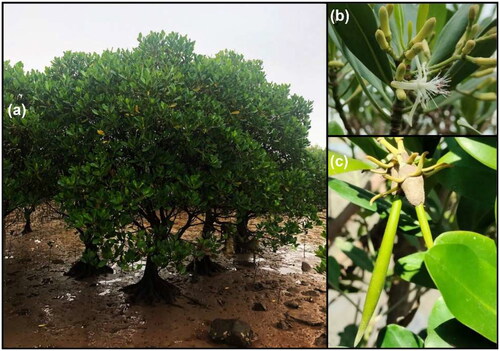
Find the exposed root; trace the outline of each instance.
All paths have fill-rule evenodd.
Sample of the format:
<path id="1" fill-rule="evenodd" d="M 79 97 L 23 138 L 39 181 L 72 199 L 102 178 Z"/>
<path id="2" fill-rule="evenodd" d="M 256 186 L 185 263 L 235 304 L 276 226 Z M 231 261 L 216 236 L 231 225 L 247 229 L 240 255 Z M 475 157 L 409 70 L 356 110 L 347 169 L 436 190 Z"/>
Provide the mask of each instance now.
<path id="1" fill-rule="evenodd" d="M 194 273 L 198 275 L 207 276 L 212 276 L 218 273 L 225 271 L 226 269 L 225 267 L 211 260 L 210 256 L 204 256 L 201 260 L 196 259 L 190 263 L 187 267 L 187 271 Z"/>
<path id="2" fill-rule="evenodd" d="M 180 290 L 174 285 L 161 278 L 158 274 L 145 274 L 141 280 L 138 283 L 127 286 L 120 290 L 129 295 L 130 301 L 134 303 L 144 303 L 150 305 L 157 303 L 161 303 L 174 304 L 176 297 L 180 294 Z"/>
<path id="3" fill-rule="evenodd" d="M 113 274 L 113 269 L 108 266 L 103 266 L 105 267 L 98 268 L 90 264 L 84 262 L 78 259 L 72 266 L 68 272 L 64 273 L 65 276 L 71 277 L 77 280 L 81 280 L 86 278 L 93 277 L 104 274 Z"/>

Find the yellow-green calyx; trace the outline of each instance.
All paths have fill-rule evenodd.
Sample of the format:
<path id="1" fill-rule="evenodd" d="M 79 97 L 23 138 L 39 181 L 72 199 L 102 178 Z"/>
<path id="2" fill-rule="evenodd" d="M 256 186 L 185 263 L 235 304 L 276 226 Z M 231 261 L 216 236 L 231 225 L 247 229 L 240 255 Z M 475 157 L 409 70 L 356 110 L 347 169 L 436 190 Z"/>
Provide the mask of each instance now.
<path id="1" fill-rule="evenodd" d="M 411 48 L 405 52 L 405 58 L 410 61 L 423 50 L 423 45 L 421 42 L 417 42 L 419 43 L 414 44 Z"/>
<path id="2" fill-rule="evenodd" d="M 387 41 L 383 31 L 380 29 L 378 29 L 375 34 L 375 37 L 379 45 L 382 50 L 387 51 L 389 48 L 389 44 Z"/>
<path id="3" fill-rule="evenodd" d="M 390 29 L 389 20 L 389 14 L 385 6 L 381 6 L 379 10 L 380 29 L 383 31 L 385 38 L 389 41 L 391 40 L 392 36 Z"/>
<path id="4" fill-rule="evenodd" d="M 401 81 L 403 80 L 406 73 L 406 64 L 402 62 L 402 63 L 399 64 L 396 70 L 395 79 L 397 81 Z"/>
<path id="5" fill-rule="evenodd" d="M 433 32 L 436 22 L 435 16 L 427 20 L 422 27 L 415 37 L 410 41 L 410 45 L 420 42 L 425 39 Z"/>
<path id="6" fill-rule="evenodd" d="M 477 43 L 473 40 L 468 40 L 462 50 L 462 54 L 464 55 L 468 55 L 474 48 L 476 44 Z"/>

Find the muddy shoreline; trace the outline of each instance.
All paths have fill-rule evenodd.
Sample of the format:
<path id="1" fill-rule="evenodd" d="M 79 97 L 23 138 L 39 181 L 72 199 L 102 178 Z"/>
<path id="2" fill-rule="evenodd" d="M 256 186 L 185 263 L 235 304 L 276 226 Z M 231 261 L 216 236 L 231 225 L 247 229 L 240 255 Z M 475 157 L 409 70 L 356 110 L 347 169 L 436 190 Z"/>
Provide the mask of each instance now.
<path id="1" fill-rule="evenodd" d="M 51 220 L 44 223 L 33 223 L 33 233 L 25 235 L 7 235 L 4 260 L 3 321 L 3 346 L 24 348 L 43 347 L 225 347 L 211 341 L 208 335 L 209 324 L 215 318 L 239 318 L 250 324 L 258 338 L 251 347 L 324 347 L 321 336 L 326 330 L 326 278 L 312 270 L 304 274 L 301 269 L 303 246 L 295 249 L 289 247 L 281 248 L 277 253 L 265 252 L 257 261 L 257 267 L 244 263 L 247 258 L 228 255 L 217 259 L 228 270 L 215 276 L 193 278 L 189 275 L 180 276 L 166 269 L 160 272 L 161 276 L 179 287 L 185 296 L 178 299 L 175 306 L 165 305 L 146 306 L 130 304 L 120 288 L 138 281 L 142 271 L 123 272 L 115 268 L 114 274 L 78 281 L 63 275 L 80 255 L 83 247 L 74 231 L 68 230 L 61 220 Z M 313 267 L 318 261 L 313 252 L 325 241 L 320 235 L 322 227 L 315 227 L 306 237 L 306 261 Z M 257 302 L 263 304 L 267 311 L 253 311 L 252 307 Z M 284 321 L 291 329 L 285 330 L 278 328 L 277 324 Z M 304 242 L 301 236 L 298 243 Z"/>

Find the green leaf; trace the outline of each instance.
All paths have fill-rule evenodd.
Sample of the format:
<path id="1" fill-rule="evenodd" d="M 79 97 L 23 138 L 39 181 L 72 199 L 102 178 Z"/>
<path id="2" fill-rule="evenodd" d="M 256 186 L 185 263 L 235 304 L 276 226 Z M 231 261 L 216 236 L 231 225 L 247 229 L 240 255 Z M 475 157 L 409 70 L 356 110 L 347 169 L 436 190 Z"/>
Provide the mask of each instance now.
<path id="1" fill-rule="evenodd" d="M 425 263 L 430 274 L 436 285 L 442 294 L 448 308 L 459 321 L 492 341 L 496 342 L 497 336 L 497 322 L 496 317 L 497 299 L 496 247 L 494 241 L 482 235 L 473 232 L 457 231 L 440 234 L 436 240 L 434 245 L 427 253 L 425 257 Z"/>
<path id="2" fill-rule="evenodd" d="M 329 36 L 342 53 L 343 56 L 352 68 L 357 79 L 364 92 L 377 111 L 389 122 L 390 118 L 380 105 L 382 103 L 387 109 L 392 105 L 391 101 L 384 92 L 384 87 L 381 80 L 374 75 L 363 63 L 350 52 L 345 43 L 340 40 L 337 33 L 333 30 L 333 26 L 329 21 L 328 26 L 328 30 Z M 374 95 L 367 85 L 365 80 L 373 86 L 378 93 Z M 380 94 L 383 100 L 377 99 Z"/>
<path id="3" fill-rule="evenodd" d="M 334 122 L 329 122 L 328 127 L 328 134 L 329 136 L 336 135 L 344 135 L 345 133 L 341 126 L 336 122 L 332 121 Z"/>
<path id="4" fill-rule="evenodd" d="M 453 167 L 443 170 L 435 175 L 436 179 L 445 187 L 458 193 L 459 194 L 478 201 L 492 204 L 495 198 L 496 180 L 496 172 L 479 162 L 472 157 L 460 147 L 454 138 L 447 138 L 445 139 L 450 151 L 440 158 L 438 162 L 445 162 L 453 165 Z"/>
<path id="5" fill-rule="evenodd" d="M 328 13 L 330 14 L 333 9 L 344 12 L 348 10 L 350 18 L 348 23 L 338 23 L 334 24 L 334 28 L 342 40 L 349 49 L 374 75 L 387 84 L 391 82 L 393 76 L 389 61 L 386 53 L 381 50 L 375 38 L 375 33 L 378 28 L 374 13 L 368 4 L 356 3 L 357 4 L 342 3 L 328 4 Z"/>
<path id="6" fill-rule="evenodd" d="M 428 18 L 435 17 L 436 19 L 436 23 L 434 29 L 435 34 L 435 38 L 431 41 L 430 46 L 431 50 L 433 47 L 433 45 L 436 41 L 436 39 L 439 35 L 446 22 L 447 17 L 447 13 L 446 4 L 442 3 L 431 3 L 429 9 Z"/>
<path id="7" fill-rule="evenodd" d="M 497 170 L 497 157 L 496 138 L 489 138 L 457 137 L 455 139 L 462 148 L 471 156 L 483 164 L 487 166 L 492 169 Z"/>
<path id="8" fill-rule="evenodd" d="M 339 289 L 340 268 L 339 264 L 338 263 L 333 256 L 328 256 L 327 263 L 328 261 L 328 285 L 334 288 Z"/>
<path id="9" fill-rule="evenodd" d="M 416 29 L 417 34 L 423 26 L 423 25 L 426 21 L 428 17 L 430 5 L 428 4 L 420 4 L 418 8 L 417 18 Z"/>
<path id="10" fill-rule="evenodd" d="M 401 258 L 397 261 L 394 268 L 394 272 L 404 280 L 419 285 L 431 288 L 436 288 L 436 287 L 429 274 L 425 266 L 424 262 L 425 252 L 417 252 Z"/>
<path id="11" fill-rule="evenodd" d="M 464 325 L 457 320 L 449 310 L 441 296 L 435 303 L 429 317 L 427 329 L 427 336 L 424 343 L 426 348 L 449 348 L 453 347 L 462 348 L 494 348 L 495 344 L 483 337 L 479 334 Z"/>
<path id="12" fill-rule="evenodd" d="M 374 168 L 374 166 L 368 164 L 360 160 L 354 159 L 333 151 L 328 150 L 328 175 L 331 176 L 347 172 L 365 170 Z"/>
<path id="13" fill-rule="evenodd" d="M 456 216 L 458 225 L 461 230 L 480 232 L 486 232 L 487 228 L 495 223 L 494 214 L 494 209 L 490 203 L 483 203 L 470 198 L 462 197 L 459 201 Z"/>
<path id="14" fill-rule="evenodd" d="M 469 4 L 462 4 L 459 9 L 451 18 L 442 29 L 440 34 L 437 39 L 431 58 L 429 62 L 429 66 L 439 63 L 448 58 L 453 54 L 455 47 L 465 30 L 468 23 L 468 12 L 471 5 Z"/>
<path id="15" fill-rule="evenodd" d="M 380 144 L 375 141 L 374 138 L 363 136 L 365 137 L 356 137 L 352 136 L 354 137 L 349 137 L 349 140 L 363 150 L 366 154 L 374 157 L 378 159 L 383 159 L 387 156 L 387 152 L 380 146 Z"/>
<path id="16" fill-rule="evenodd" d="M 400 4 L 394 4 L 394 18 L 398 32 L 399 42 L 401 49 L 405 49 L 405 25 L 404 14 L 402 10 L 402 8 Z"/>
<path id="17" fill-rule="evenodd" d="M 345 254 L 351 259 L 356 266 L 368 271 L 371 272 L 373 271 L 373 262 L 365 251 L 353 245 L 353 243 L 345 240 L 339 237 L 334 241 L 334 246 L 341 250 Z"/>
<path id="18" fill-rule="evenodd" d="M 469 123 L 473 124 L 475 119 L 477 115 L 478 105 L 478 100 L 474 98 L 471 96 L 463 96 L 461 100 L 460 101 L 460 105 L 462 114 L 466 119 Z"/>
<path id="19" fill-rule="evenodd" d="M 387 212 L 391 207 L 391 203 L 385 199 L 379 199 L 372 204 L 370 204 L 370 200 L 375 194 L 366 190 L 338 179 L 332 178 L 328 183 L 330 188 L 340 195 L 340 196 L 354 204 L 369 210 L 377 212 L 381 214 Z M 411 225 L 415 224 L 415 220 L 405 212 L 402 211 L 400 217 L 400 228 L 404 225 Z"/>
<path id="20" fill-rule="evenodd" d="M 469 124 L 469 123 L 464 117 L 460 117 L 457 122 L 457 126 L 458 125 L 467 129 L 470 133 L 467 134 L 474 135 L 481 135 L 481 132 L 480 132 Z"/>
<path id="21" fill-rule="evenodd" d="M 378 348 L 422 348 L 424 343 L 422 339 L 417 335 L 413 333 L 407 329 L 401 326 L 394 324 L 389 324 L 380 331 L 377 340 L 376 344 Z"/>

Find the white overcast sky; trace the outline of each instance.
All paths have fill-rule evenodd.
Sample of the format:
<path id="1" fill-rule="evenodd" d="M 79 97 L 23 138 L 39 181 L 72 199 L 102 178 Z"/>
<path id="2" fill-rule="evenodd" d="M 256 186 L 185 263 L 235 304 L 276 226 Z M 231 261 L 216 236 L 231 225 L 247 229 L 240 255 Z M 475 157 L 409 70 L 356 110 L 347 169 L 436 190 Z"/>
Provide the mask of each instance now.
<path id="1" fill-rule="evenodd" d="M 311 116 L 311 128 L 309 137 L 311 144 L 326 147 L 326 97 L 325 90 L 326 68 L 326 53 L 325 6 L 321 4 L 36 4 L 4 4 L 4 59 L 13 62 L 22 61 L 27 69 L 43 70 L 55 56 L 60 56 L 65 51 L 99 52 L 112 48 L 132 48 L 136 46 L 138 33 L 146 34 L 152 31 L 176 31 L 196 41 L 195 51 L 200 54 L 213 55 L 223 49 L 230 49 L 240 53 L 249 59 L 261 59 L 269 81 L 291 84 L 291 91 L 314 102 L 314 110 Z"/>

